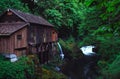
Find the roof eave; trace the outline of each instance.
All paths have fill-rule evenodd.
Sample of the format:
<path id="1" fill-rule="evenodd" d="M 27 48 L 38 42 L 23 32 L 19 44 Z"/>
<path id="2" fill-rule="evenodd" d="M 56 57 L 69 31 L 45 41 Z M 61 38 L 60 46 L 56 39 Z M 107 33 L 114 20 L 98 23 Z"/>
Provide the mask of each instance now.
<path id="1" fill-rule="evenodd" d="M 39 25 L 48 26 L 49 28 L 49 26 L 54 28 L 55 27 L 51 24 L 49 25 L 37 23 L 29 22 L 30 24 L 34 24 Z"/>
<path id="2" fill-rule="evenodd" d="M 9 10 L 11 11 L 19 17 L 24 21 L 28 23 L 28 21 L 23 17 L 16 13 L 14 10 L 10 9 Z"/>
<path id="3" fill-rule="evenodd" d="M 10 34 L 0 34 L 0 36 L 10 36 Z"/>
<path id="4" fill-rule="evenodd" d="M 11 35 L 20 30 L 24 28 L 28 25 L 30 24 L 28 23 L 24 24 L 26 25 L 22 25 L 25 27 L 20 28 L 17 30 L 9 34 Z"/>
<path id="5" fill-rule="evenodd" d="M 27 26 L 28 24 L 29 26 L 29 23 L 25 23 L 27 24 L 24 24 L 22 28 L 20 28 L 17 30 L 11 33 L 4 33 L 2 34 L 1 32 L 0 36 L 10 36 L 19 30 Z"/>

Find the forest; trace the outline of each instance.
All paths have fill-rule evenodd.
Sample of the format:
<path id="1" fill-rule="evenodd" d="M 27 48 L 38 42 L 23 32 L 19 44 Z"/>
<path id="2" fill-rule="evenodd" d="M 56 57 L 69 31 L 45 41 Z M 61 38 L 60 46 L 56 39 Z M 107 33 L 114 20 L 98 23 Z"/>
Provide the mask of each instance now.
<path id="1" fill-rule="evenodd" d="M 63 49 L 64 54 L 68 56 L 71 60 L 71 61 L 79 59 L 82 56 L 79 50 L 80 47 L 88 45 L 93 45 L 97 47 L 97 52 L 96 52 L 100 57 L 99 61 L 97 63 L 97 67 L 99 75 L 94 79 L 120 79 L 120 51 L 120 4 L 120 0 L 0 0 L 0 14 L 9 8 L 16 9 L 25 12 L 40 16 L 41 16 L 54 25 L 55 28 L 58 32 L 59 42 L 61 45 Z M 31 66 L 34 64 L 22 66 L 24 65 L 21 65 L 25 63 L 21 62 L 26 60 L 26 58 L 20 59 L 22 60 L 17 63 L 16 64 L 15 62 L 16 66 L 8 62 L 7 61 L 3 62 L 3 58 L 0 57 L 0 79 L 28 79 L 24 74 L 23 70 L 27 70 L 27 75 L 30 76 L 29 79 L 34 79 L 34 74 L 36 74 L 31 70 L 35 69 Z M 42 74 L 44 78 L 35 78 L 36 79 L 69 79 L 71 78 L 67 78 L 64 74 L 53 71 L 51 65 L 44 65 L 43 68 L 43 72 Z M 59 63 L 50 63 L 53 65 L 57 64 L 62 65 L 60 64 L 64 64 L 67 62 L 59 61 Z M 12 75 L 17 72 L 20 75 Z M 30 67 L 32 68 L 30 70 L 29 66 Z M 13 70 L 10 69 L 12 68 Z M 75 78 L 78 79 L 80 78 Z"/>

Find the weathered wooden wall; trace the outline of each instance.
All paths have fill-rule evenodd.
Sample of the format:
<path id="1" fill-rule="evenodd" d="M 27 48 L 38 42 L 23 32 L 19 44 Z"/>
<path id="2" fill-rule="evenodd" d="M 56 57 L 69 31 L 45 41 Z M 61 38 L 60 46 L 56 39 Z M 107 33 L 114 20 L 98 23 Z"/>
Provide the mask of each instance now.
<path id="1" fill-rule="evenodd" d="M 58 36 L 57 32 L 53 29 L 52 30 L 52 42 L 54 42 L 58 41 Z"/>
<path id="2" fill-rule="evenodd" d="M 16 32 L 13 36 L 15 38 L 14 41 L 15 44 L 14 51 L 18 56 L 25 55 L 27 52 L 27 45 L 28 47 L 27 40 L 27 27 L 24 28 Z M 22 37 L 22 39 L 18 39 L 17 36 L 17 35 L 21 35 Z"/>
<path id="3" fill-rule="evenodd" d="M 9 37 L 0 37 L 0 51 L 1 53 L 5 53 L 6 52 L 7 53 L 11 51 L 9 50 L 10 48 L 9 49 L 10 43 Z"/>
<path id="4" fill-rule="evenodd" d="M 29 52 L 32 53 L 36 53 L 38 56 L 40 60 L 40 63 L 44 63 L 49 61 L 51 58 L 53 53 L 54 54 L 55 54 L 57 50 L 57 48 L 54 48 L 53 44 L 57 42 L 58 39 L 56 30 L 51 27 L 36 25 L 32 24 L 34 25 L 31 24 L 28 28 L 28 42 L 29 44 L 33 44 L 34 45 L 29 45 L 28 49 L 29 47 Z"/>
<path id="5" fill-rule="evenodd" d="M 43 38 L 44 28 L 43 27 L 32 24 L 31 24 L 28 29 L 29 33 L 28 34 L 28 42 L 31 43 L 38 44 L 42 42 L 43 42 Z"/>
<path id="6" fill-rule="evenodd" d="M 23 49 L 27 47 L 27 28 L 24 28 L 16 32 L 10 36 L 6 37 L 0 37 L 0 52 L 3 53 L 17 53 L 15 54 L 20 55 L 22 51 L 26 51 Z M 17 35 L 21 35 L 22 37 L 22 39 L 17 39 Z"/>
<path id="7" fill-rule="evenodd" d="M 24 28 L 20 30 L 15 33 L 14 33 L 13 37 L 15 37 L 14 42 L 15 40 L 15 49 L 17 49 L 27 47 L 27 28 Z M 20 35 L 23 37 L 20 39 L 18 39 L 17 36 Z"/>
<path id="8" fill-rule="evenodd" d="M 53 42 L 54 42 L 58 40 L 56 29 L 55 31 L 54 29 L 50 27 L 44 26 L 40 25 L 42 26 L 38 25 L 32 25 L 32 23 L 30 27 L 29 25 L 28 41 L 36 44 L 44 43 Z"/>

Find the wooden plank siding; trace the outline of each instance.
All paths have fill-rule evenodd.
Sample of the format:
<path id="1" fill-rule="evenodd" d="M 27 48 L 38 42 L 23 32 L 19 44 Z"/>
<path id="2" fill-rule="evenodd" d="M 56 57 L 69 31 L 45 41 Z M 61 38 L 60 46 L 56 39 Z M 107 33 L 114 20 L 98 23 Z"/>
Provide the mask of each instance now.
<path id="1" fill-rule="evenodd" d="M 28 38 L 29 43 L 39 44 L 42 43 L 46 43 L 51 42 L 56 40 L 55 38 L 54 40 L 51 38 L 55 37 L 54 38 L 56 37 L 52 36 L 52 32 L 55 31 L 49 27 L 42 26 L 38 25 L 40 26 L 34 25 L 31 24 L 31 26 L 29 26 L 29 31 L 28 29 L 29 33 L 28 32 L 29 35 L 28 36 L 29 40 Z"/>
<path id="2" fill-rule="evenodd" d="M 27 47 L 27 28 L 26 27 L 18 31 L 13 35 L 15 37 L 14 41 L 15 39 L 15 49 L 17 49 Z M 21 39 L 18 38 L 19 35 L 21 35 Z"/>
<path id="3" fill-rule="evenodd" d="M 8 37 L 0 37 L 0 53 L 14 53 L 18 55 L 22 54 L 21 53 L 21 51 L 25 50 L 21 48 L 26 48 L 27 46 L 27 28 L 26 27 L 20 30 Z M 22 39 L 20 40 L 17 39 L 17 35 L 22 35 Z"/>
<path id="4" fill-rule="evenodd" d="M 13 36 L 14 38 L 14 52 L 15 52 L 17 56 L 21 56 L 26 54 L 27 48 L 27 27 L 25 27 L 15 33 Z M 21 35 L 21 39 L 18 39 L 18 36 Z"/>
<path id="5" fill-rule="evenodd" d="M 58 36 L 56 31 L 53 29 L 52 29 L 51 33 L 52 31 L 52 40 L 50 41 L 54 42 L 58 40 Z"/>
<path id="6" fill-rule="evenodd" d="M 43 27 L 44 32 L 43 35 L 43 39 L 42 37 L 43 41 L 41 42 L 45 43 L 54 42 L 58 40 L 57 33 L 55 29 L 49 27 L 45 27 L 44 29 Z"/>
<path id="7" fill-rule="evenodd" d="M 0 37 L 0 51 L 4 53 L 4 52 L 7 53 L 16 53 L 17 55 L 21 55 L 21 52 L 26 51 L 28 50 L 25 50 L 29 47 L 27 45 L 30 43 L 38 44 L 41 45 L 43 43 L 56 42 L 58 38 L 57 37 L 57 33 L 54 29 L 47 27 L 37 26 L 33 26 L 29 28 L 27 28 L 27 26 L 19 30 L 10 36 L 8 37 Z M 22 39 L 17 39 L 17 36 L 20 35 L 22 36 Z"/>
<path id="8" fill-rule="evenodd" d="M 8 39 L 10 38 L 7 37 L 0 37 L 0 53 L 5 53 L 6 51 L 6 53 L 10 52 L 9 49 L 8 45 L 10 45 L 10 43 Z"/>

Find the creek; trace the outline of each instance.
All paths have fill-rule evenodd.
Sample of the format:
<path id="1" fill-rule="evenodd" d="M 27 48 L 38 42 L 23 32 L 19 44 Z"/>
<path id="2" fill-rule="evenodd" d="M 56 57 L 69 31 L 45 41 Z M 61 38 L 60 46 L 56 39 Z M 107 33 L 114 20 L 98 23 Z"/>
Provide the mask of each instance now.
<path id="1" fill-rule="evenodd" d="M 64 58 L 65 63 L 63 64 L 59 70 L 64 74 L 70 78 L 68 79 L 96 79 L 96 78 L 98 75 L 97 67 L 97 63 L 99 59 L 99 57 L 94 51 L 93 53 L 93 49 L 95 49 L 95 46 L 84 46 L 80 48 L 81 52 L 82 50 L 83 56 L 77 59 L 69 60 L 66 58 Z M 63 52 L 62 50 L 62 54 L 64 55 Z M 61 50 L 63 49 L 61 48 L 60 46 Z"/>

